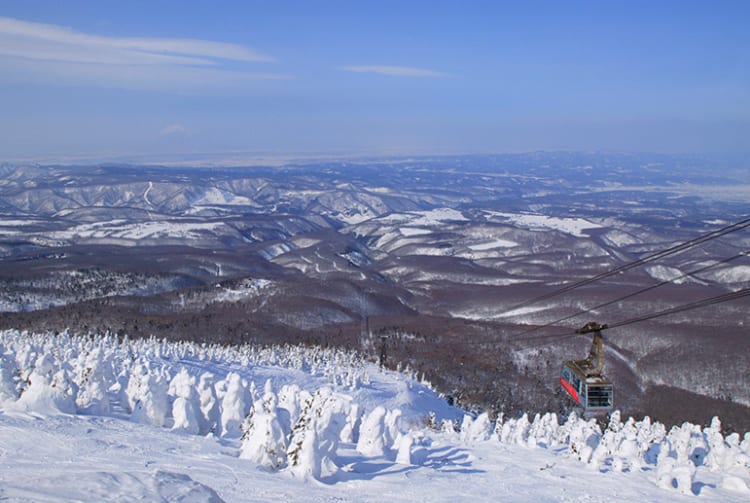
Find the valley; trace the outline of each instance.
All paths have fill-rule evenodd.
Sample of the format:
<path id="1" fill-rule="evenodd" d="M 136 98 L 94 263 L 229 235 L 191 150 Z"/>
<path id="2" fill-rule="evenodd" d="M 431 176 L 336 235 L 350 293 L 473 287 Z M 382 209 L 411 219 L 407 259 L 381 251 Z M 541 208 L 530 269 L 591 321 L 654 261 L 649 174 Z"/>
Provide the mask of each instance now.
<path id="1" fill-rule="evenodd" d="M 586 356 L 590 340 L 572 331 L 593 319 L 610 325 L 749 287 L 750 279 L 750 235 L 745 228 L 658 261 L 532 303 L 537 298 L 747 218 L 750 183 L 747 167 L 731 160 L 655 155 L 542 152 L 523 154 L 299 161 L 277 166 L 214 167 L 104 165 L 88 166 L 0 165 L 0 328 L 99 333 L 225 343 L 303 343 L 354 348 L 376 360 L 385 346 L 388 366 L 410 366 L 456 402 L 471 409 L 516 415 L 525 412 L 568 412 L 573 405 L 560 391 L 557 378 L 562 360 Z M 616 405 L 626 414 L 648 414 L 666 423 L 705 422 L 718 413 L 727 429 L 750 430 L 748 301 L 737 300 L 606 330 L 606 374 L 616 383 Z M 659 287 L 599 308 L 594 307 L 661 283 Z"/>

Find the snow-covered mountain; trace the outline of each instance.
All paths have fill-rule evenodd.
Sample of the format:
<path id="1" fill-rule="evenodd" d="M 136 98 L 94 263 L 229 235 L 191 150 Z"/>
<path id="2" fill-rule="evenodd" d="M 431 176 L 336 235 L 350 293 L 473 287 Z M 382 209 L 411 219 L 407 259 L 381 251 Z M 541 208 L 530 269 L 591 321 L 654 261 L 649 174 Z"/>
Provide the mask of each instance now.
<path id="1" fill-rule="evenodd" d="M 526 154 L 320 160 L 273 166 L 220 168 L 114 165 L 80 166 L 0 165 L 0 327 L 52 331 L 65 327 L 82 334 L 108 331 L 137 338 L 153 335 L 211 343 L 292 342 L 331 344 L 377 353 L 380 335 L 389 339 L 389 365 L 408 364 L 428 374 L 437 387 L 465 405 L 516 412 L 554 410 L 564 415 L 571 404 L 556 392 L 560 361 L 584 356 L 588 343 L 584 338 L 554 338 L 593 319 L 610 324 L 748 287 L 747 230 L 533 305 L 524 304 L 559 287 L 590 277 L 747 217 L 750 186 L 747 170 L 728 161 L 682 156 L 586 153 L 530 153 Z M 736 428 L 750 427 L 750 375 L 746 371 L 750 343 L 742 328 L 750 323 L 750 310 L 738 300 L 612 330 L 607 333 L 607 372 L 617 383 L 618 405 L 630 415 L 651 414 L 661 420 L 707 422 L 711 410 L 720 409 L 726 424 Z M 661 282 L 659 289 L 598 308 L 591 308 Z"/>
<path id="2" fill-rule="evenodd" d="M 705 428 L 688 423 L 670 429 L 649 419 L 623 421 L 615 412 L 605 428 L 575 415 L 560 419 L 554 414 L 490 419 L 487 414 L 471 415 L 453 407 L 410 372 L 399 373 L 383 370 L 352 352 L 303 346 L 229 347 L 150 340 L 123 340 L 110 336 L 85 337 L 0 331 L 0 497 L 9 501 L 282 501 L 500 501 L 746 501 L 750 494 L 750 433 L 724 435 L 718 418 Z"/>

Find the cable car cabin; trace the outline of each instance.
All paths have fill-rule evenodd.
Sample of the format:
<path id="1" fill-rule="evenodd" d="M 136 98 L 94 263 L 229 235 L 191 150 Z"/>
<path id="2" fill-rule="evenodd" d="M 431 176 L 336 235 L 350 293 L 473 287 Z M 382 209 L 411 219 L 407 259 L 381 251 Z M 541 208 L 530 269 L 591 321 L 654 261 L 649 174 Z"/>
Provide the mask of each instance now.
<path id="1" fill-rule="evenodd" d="M 582 407 L 584 414 L 593 414 L 608 413 L 613 409 L 614 397 L 614 387 L 612 383 L 603 376 L 591 376 L 587 377 L 580 367 L 578 366 L 576 361 L 565 361 L 562 367 L 560 382 L 565 391 Z"/>
<path id="2" fill-rule="evenodd" d="M 614 401 L 614 385 L 602 374 L 604 361 L 602 330 L 608 327 L 594 322 L 591 322 L 575 332 L 579 333 L 593 333 L 593 339 L 588 358 L 581 360 L 571 360 L 565 361 L 562 367 L 560 382 L 563 388 L 583 409 L 584 415 L 594 415 L 608 413 L 613 409 Z"/>

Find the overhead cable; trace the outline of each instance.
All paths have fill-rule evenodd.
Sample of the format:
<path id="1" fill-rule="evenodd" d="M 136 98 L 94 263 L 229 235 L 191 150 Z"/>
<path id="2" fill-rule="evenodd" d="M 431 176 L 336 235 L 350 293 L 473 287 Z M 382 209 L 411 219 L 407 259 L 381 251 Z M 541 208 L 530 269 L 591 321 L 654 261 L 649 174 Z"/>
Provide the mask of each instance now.
<path id="1" fill-rule="evenodd" d="M 529 329 L 518 334 L 520 336 L 540 330 L 559 323 L 623 301 L 682 279 L 694 276 L 713 268 L 726 264 L 739 258 L 748 256 L 750 251 L 746 251 L 733 256 L 716 262 L 681 275 L 638 290 L 634 292 L 580 311 L 556 320 Z"/>
<path id="2" fill-rule="evenodd" d="M 610 329 L 624 326 L 639 322 L 674 314 L 734 300 L 748 296 L 750 296 L 750 288 L 746 288 L 737 291 L 712 297 L 680 306 L 667 309 L 654 313 L 641 316 L 620 322 L 609 324 Z"/>
<path id="3" fill-rule="evenodd" d="M 711 232 L 706 233 L 697 237 L 654 253 L 643 258 L 622 265 L 589 278 L 572 283 L 555 290 L 523 302 L 511 307 L 500 313 L 501 315 L 509 313 L 519 308 L 542 301 L 602 280 L 640 266 L 687 250 L 709 241 L 740 230 L 750 227 L 750 217 L 744 219 Z"/>

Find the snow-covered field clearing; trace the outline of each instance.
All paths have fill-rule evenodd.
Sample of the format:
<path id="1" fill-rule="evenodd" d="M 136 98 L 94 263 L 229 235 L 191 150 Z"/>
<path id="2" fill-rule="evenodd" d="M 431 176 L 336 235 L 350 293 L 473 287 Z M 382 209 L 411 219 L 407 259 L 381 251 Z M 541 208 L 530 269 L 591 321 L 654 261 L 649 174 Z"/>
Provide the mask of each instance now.
<path id="1" fill-rule="evenodd" d="M 263 279 L 256 279 L 254 280 L 246 279 L 236 288 L 223 288 L 215 297 L 214 302 L 237 302 L 244 299 L 257 296 L 264 288 L 271 284 L 271 281 Z"/>
<path id="2" fill-rule="evenodd" d="M 433 231 L 429 229 L 420 228 L 416 227 L 403 227 L 398 230 L 402 235 L 407 237 L 414 236 L 427 235 L 432 233 Z"/>
<path id="3" fill-rule="evenodd" d="M 160 221 L 133 223 L 127 223 L 123 220 L 113 220 L 106 222 L 98 222 L 90 224 L 81 224 L 62 231 L 57 231 L 49 234 L 54 239 L 97 239 L 110 238 L 132 240 L 163 238 L 196 239 L 201 238 L 201 232 L 212 231 L 224 226 L 224 222 L 194 222 Z"/>
<path id="4" fill-rule="evenodd" d="M 690 282 L 694 282 L 697 283 L 698 281 L 686 275 L 679 269 L 673 267 L 657 265 L 659 266 L 654 266 L 646 267 L 647 274 L 658 281 L 671 282 L 678 284 L 682 284 Z"/>
<path id="5" fill-rule="evenodd" d="M 735 266 L 721 269 L 717 271 L 712 275 L 708 276 L 717 281 L 728 284 L 731 283 L 737 283 L 750 282 L 750 266 Z"/>
<path id="6" fill-rule="evenodd" d="M 0 227 L 18 227 L 34 225 L 40 223 L 40 221 L 35 219 L 22 219 L 12 218 L 5 216 L 0 216 Z"/>
<path id="7" fill-rule="evenodd" d="M 238 195 L 216 187 L 212 187 L 203 192 L 199 198 L 191 202 L 193 206 L 222 205 L 242 205 L 251 206 L 255 204 L 250 198 Z"/>
<path id="8" fill-rule="evenodd" d="M 523 315 L 527 315 L 541 312 L 549 309 L 549 306 L 529 307 L 524 307 L 511 310 L 512 311 L 498 313 L 495 306 L 480 307 L 466 308 L 461 310 L 451 311 L 452 316 L 478 320 L 489 319 L 499 319 L 511 317 L 519 317 Z M 534 323 L 534 319 L 517 318 L 516 322 L 520 324 L 529 324 Z"/>
<path id="9" fill-rule="evenodd" d="M 509 248 L 514 247 L 519 245 L 516 242 L 504 239 L 495 239 L 494 241 L 482 243 L 471 245 L 468 248 L 473 251 L 481 251 L 492 250 L 498 248 Z"/>
<path id="10" fill-rule="evenodd" d="M 583 231 L 587 229 L 601 228 L 601 225 L 581 218 L 566 218 L 552 217 L 540 214 L 536 214 L 506 213 L 494 211 L 486 211 L 492 220 L 509 221 L 521 227 L 527 228 L 531 230 L 542 230 L 549 229 L 556 230 L 570 234 L 576 237 L 584 237 Z"/>
<path id="11" fill-rule="evenodd" d="M 7 330 L 0 337 L 0 499 L 13 501 L 473 501 L 747 501 L 750 493 L 750 435 L 722 435 L 718 419 L 708 428 L 687 424 L 670 430 L 647 419 L 622 421 L 616 412 L 606 429 L 572 415 L 560 421 L 554 414 L 490 421 L 486 414 L 473 417 L 451 407 L 426 385 L 405 374 L 384 372 L 352 353 L 339 350 L 301 347 L 229 348 L 149 340 L 119 342 L 112 337 L 86 338 L 25 334 Z"/>

